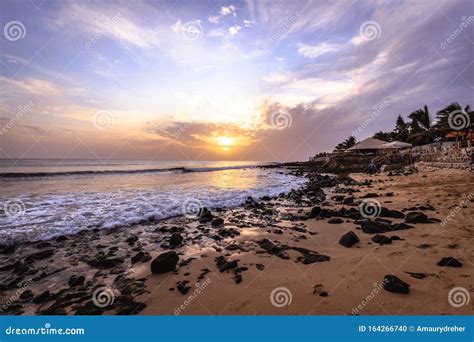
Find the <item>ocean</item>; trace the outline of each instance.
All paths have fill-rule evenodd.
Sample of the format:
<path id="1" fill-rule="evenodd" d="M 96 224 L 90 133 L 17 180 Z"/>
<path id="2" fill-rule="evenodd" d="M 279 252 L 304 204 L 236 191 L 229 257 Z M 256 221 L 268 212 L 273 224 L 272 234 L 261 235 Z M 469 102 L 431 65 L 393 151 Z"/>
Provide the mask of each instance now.
<path id="1" fill-rule="evenodd" d="M 44 240 L 85 230 L 99 228 L 106 229 L 135 224 L 143 220 L 158 220 L 180 215 L 195 216 L 201 207 L 206 207 L 210 209 L 235 207 L 244 202 L 247 197 L 259 198 L 265 196 L 274 196 L 300 187 L 305 183 L 304 179 L 290 175 L 278 168 L 259 168 L 260 162 L 212 162 L 208 161 L 186 162 L 111 160 L 103 162 L 95 160 L 62 160 L 30 159 L 12 160 L 2 159 L 0 163 L 0 244 L 5 244 Z"/>

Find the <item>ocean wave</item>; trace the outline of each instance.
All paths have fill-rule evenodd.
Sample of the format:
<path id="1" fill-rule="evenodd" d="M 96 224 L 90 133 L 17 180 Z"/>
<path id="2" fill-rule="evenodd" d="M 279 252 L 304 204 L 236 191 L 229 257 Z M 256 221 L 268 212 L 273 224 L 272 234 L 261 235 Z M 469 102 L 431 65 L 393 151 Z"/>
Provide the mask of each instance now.
<path id="1" fill-rule="evenodd" d="M 100 175 L 140 174 L 155 173 L 180 173 L 203 172 L 210 172 L 226 170 L 254 168 L 265 166 L 264 164 L 260 165 L 242 165 L 218 167 L 198 167 L 194 168 L 186 167 L 157 168 L 145 169 L 119 170 L 102 170 L 98 171 L 94 170 L 67 171 L 47 172 L 8 172 L 0 174 L 0 178 L 18 179 L 19 178 L 38 178 L 53 177 L 70 176 L 93 175 L 91 176 Z"/>

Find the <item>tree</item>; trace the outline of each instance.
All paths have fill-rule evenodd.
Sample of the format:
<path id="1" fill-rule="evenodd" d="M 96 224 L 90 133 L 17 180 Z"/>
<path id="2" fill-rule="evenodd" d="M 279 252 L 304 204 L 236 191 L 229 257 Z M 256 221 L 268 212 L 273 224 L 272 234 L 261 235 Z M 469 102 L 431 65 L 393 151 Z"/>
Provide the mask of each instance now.
<path id="1" fill-rule="evenodd" d="M 434 141 L 435 137 L 433 130 L 431 130 L 432 122 L 430 114 L 427 106 L 425 104 L 424 108 L 419 109 L 413 112 L 408 116 L 411 120 L 409 130 L 409 134 L 406 141 L 416 145 L 421 145 L 431 143 Z"/>
<path id="2" fill-rule="evenodd" d="M 406 123 L 401 115 L 400 114 L 397 118 L 395 128 L 393 132 L 395 136 L 394 139 L 400 141 L 404 142 L 407 140 L 409 132 L 409 125 Z"/>
<path id="3" fill-rule="evenodd" d="M 386 132 L 380 131 L 373 135 L 373 138 L 381 140 L 388 142 L 394 141 L 393 140 L 393 132 Z"/>
<path id="4" fill-rule="evenodd" d="M 336 145 L 335 149 L 339 151 L 348 149 L 356 144 L 356 140 L 355 137 L 351 136 L 350 136 L 342 142 L 337 145 Z"/>

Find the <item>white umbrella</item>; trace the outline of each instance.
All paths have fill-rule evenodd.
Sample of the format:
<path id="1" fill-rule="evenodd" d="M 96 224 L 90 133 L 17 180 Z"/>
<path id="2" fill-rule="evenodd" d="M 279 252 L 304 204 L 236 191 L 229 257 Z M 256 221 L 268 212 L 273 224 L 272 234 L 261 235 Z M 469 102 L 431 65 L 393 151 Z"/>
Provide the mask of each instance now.
<path id="1" fill-rule="evenodd" d="M 399 149 L 410 148 L 414 146 L 411 144 L 399 141 L 394 141 L 392 142 L 383 144 L 384 147 L 387 148 Z"/>

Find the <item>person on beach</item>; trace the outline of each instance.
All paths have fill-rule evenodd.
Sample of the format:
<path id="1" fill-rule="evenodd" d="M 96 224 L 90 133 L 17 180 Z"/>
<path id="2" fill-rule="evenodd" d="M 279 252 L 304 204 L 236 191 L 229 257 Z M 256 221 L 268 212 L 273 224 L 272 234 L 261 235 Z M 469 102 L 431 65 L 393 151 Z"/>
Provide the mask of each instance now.
<path id="1" fill-rule="evenodd" d="M 377 168 L 375 164 L 374 165 L 373 160 L 371 160 L 368 165 L 367 169 L 367 173 L 370 174 L 375 174 L 377 172 Z"/>

